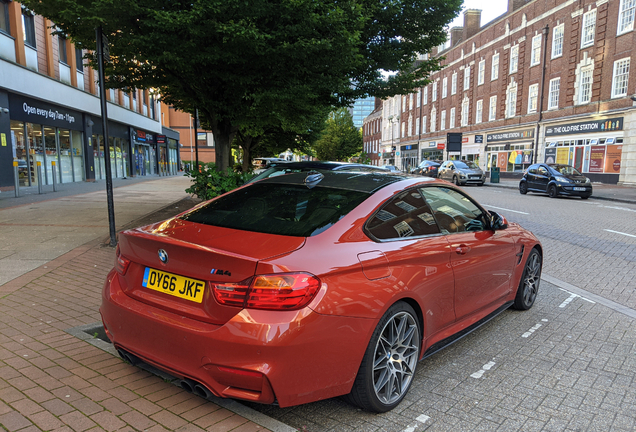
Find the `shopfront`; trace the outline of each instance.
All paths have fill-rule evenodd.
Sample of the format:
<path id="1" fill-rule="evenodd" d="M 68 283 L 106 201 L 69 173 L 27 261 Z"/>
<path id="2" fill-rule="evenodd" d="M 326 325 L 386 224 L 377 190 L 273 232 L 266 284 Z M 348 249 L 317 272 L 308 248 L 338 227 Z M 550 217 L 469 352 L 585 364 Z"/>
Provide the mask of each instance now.
<path id="1" fill-rule="evenodd" d="M 55 179 L 58 184 L 85 181 L 85 165 L 83 135 L 83 118 L 80 112 L 41 101 L 9 93 L 10 131 L 9 141 L 11 146 L 13 160 L 18 162 L 18 177 L 20 186 L 35 186 L 40 182 L 44 185 L 51 185 Z M 38 177 L 37 165 L 41 166 L 41 177 Z"/>
<path id="2" fill-rule="evenodd" d="M 420 150 L 421 156 L 420 161 L 428 160 L 439 161 L 444 160 L 445 141 L 437 142 L 439 141 L 430 141 L 426 142 L 420 142 Z"/>
<path id="3" fill-rule="evenodd" d="M 545 135 L 545 148 L 543 160 L 547 163 L 558 163 L 571 165 L 594 181 L 614 184 L 618 182 L 622 160 L 623 140 L 623 117 L 616 117 L 546 126 Z"/>
<path id="4" fill-rule="evenodd" d="M 401 169 L 405 172 L 410 172 L 410 169 L 417 167 L 419 163 L 418 158 L 418 144 L 413 144 L 409 145 L 404 145 L 400 147 L 401 163 Z"/>
<path id="5" fill-rule="evenodd" d="M 112 178 L 127 178 L 130 174 L 130 143 L 128 130 L 128 126 L 113 122 L 109 122 L 108 127 L 109 142 L 108 147 L 110 162 L 111 174 Z M 106 147 L 102 131 L 101 119 L 97 118 L 92 128 L 93 133 L 89 147 L 93 150 L 95 170 L 95 179 L 106 179 L 105 155 Z"/>
<path id="6" fill-rule="evenodd" d="M 395 162 L 396 152 L 394 151 L 386 151 L 381 153 L 382 165 L 391 165 L 395 166 Z"/>
<path id="7" fill-rule="evenodd" d="M 533 163 L 534 131 L 533 127 L 529 129 L 505 131 L 489 134 L 486 136 L 487 142 L 485 151 L 486 159 L 486 168 L 489 172 L 492 167 L 498 167 L 500 172 L 521 173 Z"/>
<path id="8" fill-rule="evenodd" d="M 158 146 L 161 146 L 160 137 L 165 141 L 166 152 L 167 156 L 166 165 L 166 174 L 171 175 L 176 175 L 180 169 L 181 162 L 179 152 L 179 133 L 169 128 L 162 127 L 162 135 L 157 135 L 157 142 Z"/>
<path id="9" fill-rule="evenodd" d="M 158 169 L 157 165 L 158 159 L 155 135 L 149 132 L 137 129 L 131 128 L 130 132 L 132 139 L 132 156 L 134 173 L 138 176 L 152 175 L 157 174 Z"/>

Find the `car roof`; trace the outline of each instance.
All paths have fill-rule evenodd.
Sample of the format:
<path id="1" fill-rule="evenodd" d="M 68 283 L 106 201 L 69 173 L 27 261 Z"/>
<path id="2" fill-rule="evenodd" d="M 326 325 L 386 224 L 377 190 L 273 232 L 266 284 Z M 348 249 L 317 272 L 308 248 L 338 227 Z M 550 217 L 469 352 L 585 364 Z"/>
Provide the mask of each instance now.
<path id="1" fill-rule="evenodd" d="M 276 161 L 269 165 L 270 168 L 281 167 L 287 167 L 293 169 L 309 169 L 332 170 L 345 169 L 357 167 L 363 167 L 371 169 L 384 170 L 378 166 L 356 163 L 326 161 L 302 161 L 298 162 L 284 161 Z"/>
<path id="2" fill-rule="evenodd" d="M 328 187 L 338 189 L 344 189 L 372 193 L 384 187 L 394 183 L 408 179 L 413 179 L 413 176 L 406 174 L 391 172 L 355 172 L 343 170 L 330 171 L 289 173 L 291 174 L 264 179 L 258 182 L 260 184 L 304 185 L 308 187 Z"/>

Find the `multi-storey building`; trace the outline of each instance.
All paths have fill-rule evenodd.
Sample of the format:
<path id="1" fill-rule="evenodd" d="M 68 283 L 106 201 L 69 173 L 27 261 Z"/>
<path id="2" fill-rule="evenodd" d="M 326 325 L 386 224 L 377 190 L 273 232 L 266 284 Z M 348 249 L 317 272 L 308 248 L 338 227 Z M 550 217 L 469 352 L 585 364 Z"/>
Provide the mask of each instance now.
<path id="1" fill-rule="evenodd" d="M 353 122 L 355 127 L 358 128 L 362 127 L 364 119 L 367 116 L 374 110 L 375 106 L 375 98 L 371 97 L 367 97 L 365 98 L 361 98 L 356 100 L 351 108 L 349 108 L 349 111 L 352 116 Z"/>
<path id="2" fill-rule="evenodd" d="M 371 164 L 375 165 L 379 165 L 382 159 L 381 151 L 382 129 L 382 99 L 374 98 L 374 110 L 366 117 L 364 119 L 362 127 L 363 129 L 363 151 L 367 153 L 371 160 Z"/>
<path id="3" fill-rule="evenodd" d="M 397 165 L 404 168 L 425 159 L 461 158 L 476 161 L 483 168 L 499 167 L 503 176 L 518 174 L 535 161 L 551 161 L 573 165 L 596 182 L 636 184 L 636 78 L 630 59 L 636 51 L 634 26 L 636 5 L 635 0 L 509 0 L 507 13 L 480 28 L 480 10 L 464 11 L 464 26 L 451 29 L 450 43 L 433 50 L 432 55 L 445 57 L 443 69 L 430 75 L 432 82 L 412 95 L 398 96 L 384 101 L 383 129 L 394 133 L 382 134 L 383 160 L 388 161 L 392 154 L 387 149 L 394 146 Z M 463 133 L 462 152 L 447 152 L 446 141 L 448 132 Z M 394 123 L 397 117 L 399 124 L 396 132 Z"/>
<path id="4" fill-rule="evenodd" d="M 110 90 L 106 91 L 109 144 L 104 143 L 102 128 L 98 74 L 83 61 L 84 52 L 76 48 L 69 39 L 51 32 L 52 23 L 43 17 L 32 13 L 14 1 L 0 0 L 0 190 L 12 190 L 14 186 L 14 161 L 18 168 L 18 180 L 20 187 L 52 183 L 54 174 L 58 183 L 89 181 L 105 178 L 105 152 L 109 150 L 113 177 L 176 173 L 179 166 L 178 145 L 179 133 L 161 125 L 162 108 L 155 95 L 149 91 L 132 90 L 128 91 Z M 41 165 L 42 176 L 38 178 L 37 165 Z"/>

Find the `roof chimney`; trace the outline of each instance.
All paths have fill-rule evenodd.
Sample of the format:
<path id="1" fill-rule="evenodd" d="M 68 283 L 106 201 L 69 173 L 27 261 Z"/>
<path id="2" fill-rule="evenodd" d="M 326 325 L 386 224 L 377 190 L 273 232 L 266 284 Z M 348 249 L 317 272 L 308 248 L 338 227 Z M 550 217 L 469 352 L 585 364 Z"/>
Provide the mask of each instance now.
<path id="1" fill-rule="evenodd" d="M 508 0 L 508 13 L 510 13 L 522 7 L 530 1 L 531 0 Z"/>
<path id="2" fill-rule="evenodd" d="M 464 42 L 479 32 L 480 28 L 481 14 L 481 10 L 477 9 L 468 9 L 463 12 L 464 14 L 463 38 Z"/>
<path id="3" fill-rule="evenodd" d="M 450 31 L 451 33 L 451 48 L 456 46 L 456 45 L 464 39 L 462 39 L 463 33 L 463 27 L 452 27 Z"/>

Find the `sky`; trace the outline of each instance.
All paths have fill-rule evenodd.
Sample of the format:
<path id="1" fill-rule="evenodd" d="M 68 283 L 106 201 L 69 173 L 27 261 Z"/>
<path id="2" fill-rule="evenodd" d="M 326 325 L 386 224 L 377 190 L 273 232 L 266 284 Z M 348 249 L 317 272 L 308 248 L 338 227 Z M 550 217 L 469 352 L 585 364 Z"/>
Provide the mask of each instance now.
<path id="1" fill-rule="evenodd" d="M 464 0 L 462 11 L 459 15 L 449 26 L 449 28 L 457 26 L 463 26 L 463 11 L 466 9 L 478 9 L 482 10 L 481 17 L 481 26 L 489 22 L 493 19 L 501 15 L 507 11 L 508 0 Z"/>

